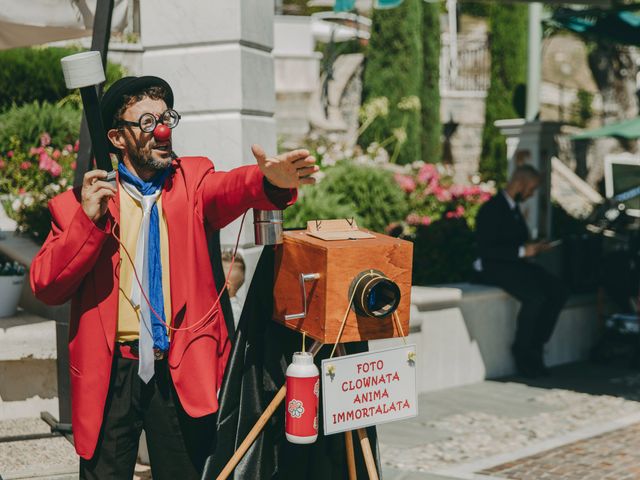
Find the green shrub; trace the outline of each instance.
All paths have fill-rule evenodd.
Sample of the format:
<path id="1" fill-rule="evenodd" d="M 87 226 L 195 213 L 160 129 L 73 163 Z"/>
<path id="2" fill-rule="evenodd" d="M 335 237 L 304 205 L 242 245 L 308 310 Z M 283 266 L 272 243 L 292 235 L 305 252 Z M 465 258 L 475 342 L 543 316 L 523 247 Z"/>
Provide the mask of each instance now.
<path id="1" fill-rule="evenodd" d="M 335 196 L 328 195 L 318 186 L 305 186 L 300 190 L 298 201 L 292 206 L 286 209 L 284 213 L 284 224 L 285 228 L 306 229 L 307 222 L 312 220 L 344 218 L 355 218 L 359 226 L 363 222 L 356 214 L 356 207 L 351 203 L 344 204 Z"/>
<path id="2" fill-rule="evenodd" d="M 49 103 L 35 101 L 21 106 L 14 106 L 0 115 L 0 151 L 8 151 L 12 137 L 16 137 L 25 148 L 39 146 L 40 135 L 45 132 L 51 136 L 51 144 L 59 149 L 68 144 L 73 144 L 79 138 L 80 124 L 82 112 L 72 105 L 57 106 Z"/>
<path id="3" fill-rule="evenodd" d="M 494 180 L 498 186 L 502 186 L 506 180 L 507 170 L 506 145 L 505 139 L 494 125 L 495 120 L 514 118 L 518 116 L 514 103 L 514 96 L 519 85 L 525 82 L 526 66 L 527 18 L 527 6 L 520 4 L 506 4 L 493 2 L 489 10 L 491 66 L 490 85 L 486 100 L 485 122 L 482 139 L 482 151 L 480 163 L 480 172 L 483 180 Z"/>
<path id="4" fill-rule="evenodd" d="M 307 220 L 355 217 L 360 227 L 383 233 L 390 223 L 403 219 L 406 214 L 407 207 L 404 194 L 389 171 L 371 166 L 358 165 L 348 161 L 342 161 L 326 170 L 326 175 L 318 185 L 311 189 L 304 190 L 304 195 L 296 204 L 285 211 L 285 227 L 294 227 L 305 228 Z"/>
<path id="5" fill-rule="evenodd" d="M 464 218 L 443 218 L 427 226 L 418 227 L 412 240 L 414 244 L 413 259 L 413 285 L 427 285 L 468 281 L 472 273 L 472 264 L 476 257 L 474 236 Z"/>
<path id="6" fill-rule="evenodd" d="M 370 41 L 368 46 L 363 81 L 363 104 L 382 97 L 389 98 L 389 114 L 385 117 L 380 116 L 362 133 L 359 142 L 365 148 L 374 142 L 380 143 L 393 136 L 393 130 L 400 128 L 406 130 L 406 141 L 401 142 L 397 158 L 398 163 L 405 164 L 422 159 L 421 144 L 422 123 L 420 109 L 403 110 L 397 106 L 403 97 L 421 97 L 423 72 L 422 51 L 422 0 L 405 0 L 399 7 L 385 10 L 374 10 Z"/>
<path id="7" fill-rule="evenodd" d="M 38 100 L 55 103 L 69 95 L 69 91 L 65 85 L 60 61 L 62 57 L 83 51 L 79 48 L 73 47 L 50 47 L 46 48 L 19 48 L 0 51 L 0 112 L 15 104 L 20 105 Z M 125 73 L 121 67 L 108 62 L 106 74 L 108 86 Z"/>

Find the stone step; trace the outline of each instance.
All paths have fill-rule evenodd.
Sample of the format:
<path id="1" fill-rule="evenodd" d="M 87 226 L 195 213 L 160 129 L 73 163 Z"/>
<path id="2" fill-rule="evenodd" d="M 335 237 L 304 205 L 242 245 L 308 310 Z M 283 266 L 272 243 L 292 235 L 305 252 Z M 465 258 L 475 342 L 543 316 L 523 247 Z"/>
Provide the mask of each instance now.
<path id="1" fill-rule="evenodd" d="M 56 417 L 58 416 L 58 394 L 56 361 L 57 357 L 56 344 L 56 327 L 55 322 L 20 309 L 16 316 L 0 318 L 0 379 L 0 419 L 32 416 L 37 418 L 41 411 L 47 411 Z"/>

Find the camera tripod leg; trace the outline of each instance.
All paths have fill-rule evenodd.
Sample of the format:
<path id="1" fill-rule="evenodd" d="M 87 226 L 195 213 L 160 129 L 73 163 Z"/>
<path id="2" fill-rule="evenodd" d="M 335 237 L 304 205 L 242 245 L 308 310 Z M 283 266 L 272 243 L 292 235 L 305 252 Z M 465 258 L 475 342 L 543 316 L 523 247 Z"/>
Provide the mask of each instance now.
<path id="1" fill-rule="evenodd" d="M 378 475 L 375 461 L 372 452 L 369 440 L 365 428 L 361 428 L 357 430 L 359 440 L 360 438 L 361 447 L 367 470 L 370 480 L 378 480 Z"/>
<path id="2" fill-rule="evenodd" d="M 348 431 L 344 433 L 345 437 L 346 454 L 348 470 L 348 476 L 349 480 L 357 480 L 355 460 L 354 446 L 353 441 L 353 435 L 352 431 Z"/>

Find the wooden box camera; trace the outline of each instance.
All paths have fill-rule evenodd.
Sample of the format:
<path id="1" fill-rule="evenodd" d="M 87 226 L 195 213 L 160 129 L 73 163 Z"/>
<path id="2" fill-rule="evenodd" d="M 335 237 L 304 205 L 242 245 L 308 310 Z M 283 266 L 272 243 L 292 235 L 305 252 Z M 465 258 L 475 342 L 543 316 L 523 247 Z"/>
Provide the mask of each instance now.
<path id="1" fill-rule="evenodd" d="M 310 235 L 306 230 L 284 232 L 283 244 L 278 247 L 276 255 L 276 274 L 274 292 L 274 319 L 287 327 L 306 334 L 324 344 L 335 343 L 351 296 L 353 300 L 340 343 L 402 336 L 393 318 L 393 312 L 397 313 L 404 335 L 408 335 L 409 329 L 412 255 L 412 244 L 407 241 L 371 232 L 371 238 L 340 240 L 323 240 Z"/>

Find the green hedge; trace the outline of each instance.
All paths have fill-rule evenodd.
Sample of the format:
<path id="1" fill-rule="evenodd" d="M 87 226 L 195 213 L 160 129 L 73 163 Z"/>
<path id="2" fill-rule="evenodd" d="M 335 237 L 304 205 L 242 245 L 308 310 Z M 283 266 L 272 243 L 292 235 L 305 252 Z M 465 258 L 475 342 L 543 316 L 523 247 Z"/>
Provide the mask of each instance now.
<path id="1" fill-rule="evenodd" d="M 18 48 L 0 51 L 0 111 L 6 110 L 13 104 L 20 105 L 35 101 L 55 103 L 69 95 L 70 91 L 66 88 L 60 63 L 60 59 L 65 56 L 80 52 L 80 48 L 66 47 L 50 47 L 46 48 Z M 106 76 L 108 85 L 123 75 L 122 67 L 108 62 Z"/>
<path id="2" fill-rule="evenodd" d="M 439 67 L 440 57 L 440 5 L 436 3 L 424 3 L 422 7 L 423 11 L 423 72 L 423 77 L 421 101 L 422 117 L 422 157 L 425 161 L 438 164 L 441 160 L 441 135 L 442 127 L 440 117 L 440 94 L 439 87 L 440 71 Z"/>
<path id="3" fill-rule="evenodd" d="M 505 139 L 494 125 L 495 120 L 515 118 L 519 115 L 513 100 L 517 90 L 524 82 L 526 74 L 527 14 L 527 6 L 522 4 L 500 4 L 495 2 L 491 4 L 489 17 L 491 65 L 490 85 L 486 100 L 485 124 L 483 132 L 480 170 L 483 180 L 494 180 L 499 187 L 506 181 L 507 169 L 506 146 Z"/>
<path id="4" fill-rule="evenodd" d="M 405 164 L 422 159 L 421 144 L 422 124 L 419 110 L 403 111 L 396 107 L 401 98 L 412 96 L 421 97 L 423 72 L 422 51 L 422 0 L 405 0 L 398 8 L 374 10 L 372 21 L 371 35 L 367 52 L 363 81 L 363 104 L 375 98 L 386 96 L 389 100 L 389 115 L 384 118 L 378 118 L 364 132 L 359 140 L 360 144 L 365 147 L 374 142 L 379 142 L 393 135 L 393 129 L 402 127 L 406 129 L 407 137 L 398 155 L 398 163 Z"/>
<path id="5" fill-rule="evenodd" d="M 285 228 L 306 228 L 306 221 L 318 219 L 355 218 L 359 226 L 382 233 L 390 223 L 402 220 L 407 213 L 407 207 L 404 194 L 390 172 L 370 166 L 358 165 L 348 161 L 343 161 L 328 169 L 326 175 L 318 185 L 302 190 L 300 200 L 285 211 Z"/>
<path id="6" fill-rule="evenodd" d="M 413 261 L 413 285 L 428 285 L 469 281 L 472 274 L 472 264 L 476 257 L 475 240 L 474 235 L 464 218 L 444 218 L 426 226 L 419 227 L 413 239 L 414 244 Z"/>
<path id="7" fill-rule="evenodd" d="M 24 147 L 39 146 L 39 136 L 46 131 L 51 137 L 51 143 L 54 147 L 61 148 L 68 144 L 73 144 L 79 137 L 80 125 L 82 112 L 72 105 L 57 106 L 46 102 L 42 103 L 36 101 L 20 106 L 14 106 L 0 115 L 0 152 L 9 150 L 11 138 L 16 136 Z"/>

